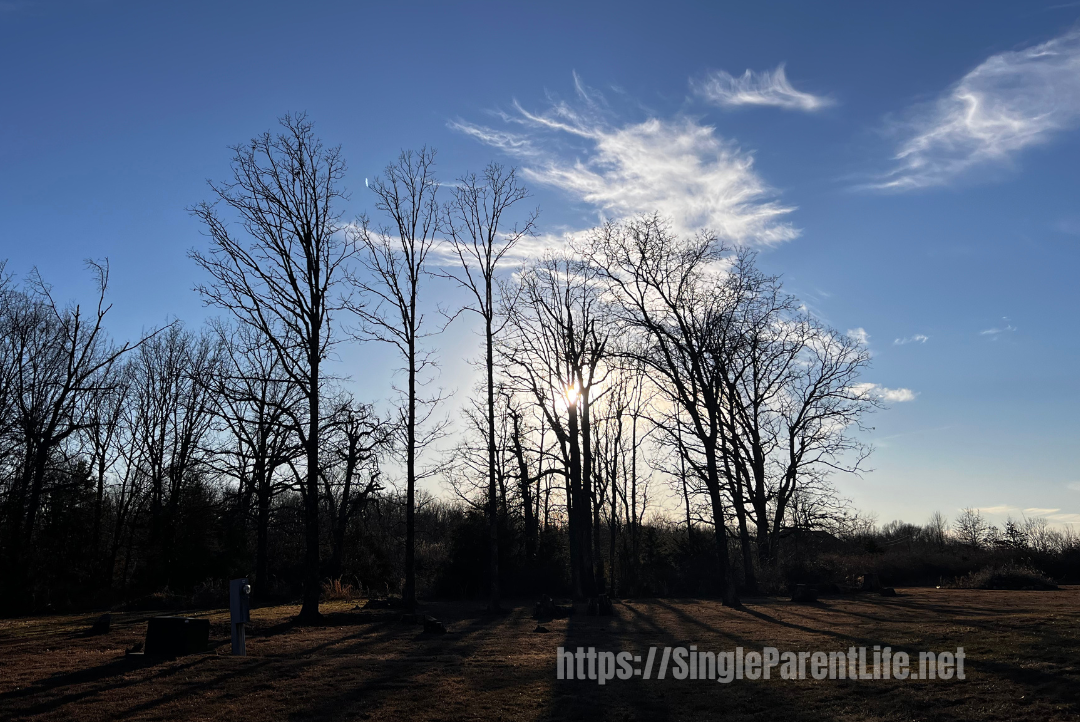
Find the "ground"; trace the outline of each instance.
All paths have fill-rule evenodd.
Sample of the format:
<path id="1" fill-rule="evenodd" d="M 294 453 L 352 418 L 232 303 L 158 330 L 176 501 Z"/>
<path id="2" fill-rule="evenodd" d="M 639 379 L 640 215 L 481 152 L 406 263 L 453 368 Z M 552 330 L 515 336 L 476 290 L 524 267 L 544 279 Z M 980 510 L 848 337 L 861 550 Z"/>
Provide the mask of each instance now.
<path id="1" fill-rule="evenodd" d="M 625 720 L 701 719 L 750 720 L 1043 720 L 1080 718 L 1080 587 L 1045 592 L 901 589 L 895 598 L 865 595 L 826 598 L 811 606 L 773 598 L 749 599 L 742 610 L 726 608 L 711 600 L 633 599 L 616 603 L 614 617 L 577 616 L 545 623 L 548 633 L 536 633 L 530 605 L 522 599 L 501 616 L 486 615 L 476 602 L 430 602 L 421 610 L 446 622 L 449 634 L 429 634 L 391 610 L 356 612 L 352 602 L 325 603 L 326 625 L 313 628 L 292 625 L 297 606 L 253 609 L 245 659 L 231 656 L 226 611 L 196 613 L 211 618 L 211 652 L 167 660 L 125 656 L 124 651 L 145 637 L 147 613 L 114 614 L 112 631 L 106 636 L 81 636 L 97 615 L 33 617 L 0 621 L 0 719 L 155 720 L 239 719 L 274 720 L 508 719 Z M 757 680 L 720 684 L 714 681 L 634 678 L 607 682 L 556 680 L 555 648 L 580 646 L 644 654 L 650 645 L 690 645 L 716 650 L 773 646 L 781 650 L 831 651 L 876 644 L 911 651 L 966 648 L 966 680 Z"/>

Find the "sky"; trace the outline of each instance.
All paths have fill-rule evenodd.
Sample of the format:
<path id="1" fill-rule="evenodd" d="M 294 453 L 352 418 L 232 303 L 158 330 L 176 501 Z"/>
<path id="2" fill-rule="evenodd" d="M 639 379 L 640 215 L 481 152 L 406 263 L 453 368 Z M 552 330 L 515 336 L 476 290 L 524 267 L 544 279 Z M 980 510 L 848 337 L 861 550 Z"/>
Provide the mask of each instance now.
<path id="1" fill-rule="evenodd" d="M 227 177 L 231 146 L 270 128 L 286 112 L 307 111 L 324 141 L 340 145 L 348 164 L 346 217 L 374 210 L 365 183 L 404 148 L 435 147 L 444 183 L 493 160 L 517 167 L 541 212 L 536 247 L 627 214 L 660 211 L 682 232 L 708 226 L 727 242 L 757 248 L 761 265 L 830 325 L 866 340 L 874 359 L 866 377 L 886 403 L 869 421 L 873 472 L 835 480 L 841 492 L 865 513 L 920 523 L 936 510 L 953 519 L 962 507 L 977 507 L 998 524 L 1008 516 L 1044 516 L 1056 525 L 1080 523 L 1080 471 L 1075 463 L 1080 339 L 1075 275 L 1080 255 L 1080 2 L 1010 2 L 480 3 L 212 2 L 158 3 L 58 0 L 0 0 L 0 256 L 17 277 L 37 267 L 61 297 L 88 302 L 93 291 L 82 259 L 108 257 L 111 267 L 109 330 L 125 339 L 177 317 L 195 329 L 210 315 L 191 288 L 201 278 L 186 253 L 207 243 L 186 208 L 209 197 L 206 180 Z M 467 400 L 479 344 L 470 319 L 462 319 L 437 341 L 444 362 L 439 383 Z M 393 365 L 386 352 L 370 345 L 341 347 L 338 367 L 363 399 L 386 399 Z M 452 300 L 452 289 L 431 287 L 432 296 Z"/>

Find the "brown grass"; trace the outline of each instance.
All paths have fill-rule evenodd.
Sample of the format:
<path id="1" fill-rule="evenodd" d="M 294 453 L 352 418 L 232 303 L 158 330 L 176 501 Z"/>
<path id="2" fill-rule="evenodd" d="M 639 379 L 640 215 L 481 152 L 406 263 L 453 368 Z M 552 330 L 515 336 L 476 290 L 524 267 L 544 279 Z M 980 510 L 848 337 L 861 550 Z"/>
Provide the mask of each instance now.
<path id="1" fill-rule="evenodd" d="M 286 606 L 253 610 L 246 658 L 230 657 L 226 613 L 210 613 L 213 651 L 172 660 L 125 658 L 123 650 L 143 638 L 147 613 L 114 614 L 112 633 L 102 637 L 80 637 L 96 614 L 0 620 L 0 719 L 155 720 L 551 719 L 584 720 L 724 719 L 729 720 L 1048 720 L 1080 717 L 1080 587 L 1044 592 L 906 589 L 896 598 L 865 596 L 825 598 L 818 605 L 800 606 L 778 599 L 748 600 L 745 610 L 725 609 L 712 601 L 632 600 L 616 606 L 616 618 L 575 617 L 544 623 L 551 633 L 534 633 L 529 605 L 522 603 L 503 616 L 486 616 L 476 603 L 430 603 L 420 610 L 446 621 L 450 634 L 430 636 L 392 610 L 359 612 L 343 601 L 323 604 L 328 623 L 318 628 L 294 627 L 290 621 L 299 608 Z M 837 650 L 876 643 L 910 651 L 966 648 L 968 681 L 737 681 L 727 685 L 704 681 L 616 680 L 608 684 L 555 680 L 554 648 L 585 646 L 643 653 L 649 645 L 693 644 L 705 649 L 775 646 L 783 650 Z"/>

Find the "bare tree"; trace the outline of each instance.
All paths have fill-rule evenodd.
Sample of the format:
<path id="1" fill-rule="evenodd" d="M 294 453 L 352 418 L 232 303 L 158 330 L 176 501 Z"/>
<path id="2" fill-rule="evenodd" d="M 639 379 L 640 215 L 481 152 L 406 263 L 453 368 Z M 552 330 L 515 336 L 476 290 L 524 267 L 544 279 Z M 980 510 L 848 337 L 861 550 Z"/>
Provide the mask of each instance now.
<path id="1" fill-rule="evenodd" d="M 436 196 L 440 186 L 434 176 L 435 151 L 425 147 L 416 152 L 403 150 L 397 160 L 385 168 L 383 176 L 375 178 L 369 187 L 376 193 L 376 207 L 390 219 L 390 225 L 372 231 L 363 217 L 354 232 L 357 244 L 367 251 L 361 262 L 367 272 L 367 278 L 356 279 L 357 286 L 369 297 L 377 300 L 373 307 L 359 306 L 353 308 L 362 321 L 361 336 L 393 345 L 402 357 L 407 378 L 400 427 L 403 434 L 406 472 L 406 518 L 404 603 L 410 607 L 415 606 L 415 490 L 418 479 L 417 458 L 420 451 L 441 435 L 442 426 L 421 433 L 422 425 L 430 419 L 439 397 L 419 398 L 419 387 L 426 382 L 421 375 L 435 364 L 432 352 L 421 348 L 422 340 L 434 334 L 425 329 L 424 315 L 418 305 L 421 280 L 427 275 L 427 258 L 436 241 L 439 213 Z"/>
<path id="2" fill-rule="evenodd" d="M 344 394 L 336 403 L 325 429 L 327 433 L 324 441 L 329 457 L 324 465 L 323 480 L 331 525 L 331 575 L 341 576 L 345 556 L 346 534 L 350 521 L 361 511 L 371 497 L 381 490 L 379 459 L 388 449 L 396 427 L 377 416 L 372 406 L 358 402 Z"/>
<path id="3" fill-rule="evenodd" d="M 207 303 L 227 310 L 266 339 L 278 357 L 285 373 L 300 389 L 307 402 L 306 419 L 296 419 L 300 442 L 306 452 L 306 477 L 302 486 L 305 514 L 305 580 L 300 622 L 311 623 L 319 621 L 320 573 L 319 545 L 320 393 L 323 378 L 322 365 L 334 341 L 333 314 L 344 307 L 345 299 L 338 295 L 347 265 L 356 252 L 353 244 L 343 236 L 337 203 L 346 197 L 340 186 L 346 169 L 339 147 L 327 148 L 314 134 L 313 125 L 303 113 L 281 118 L 282 131 L 275 135 L 268 130 L 246 144 L 233 146 L 232 180 L 221 184 L 209 183 L 216 201 L 201 203 L 190 210 L 205 225 L 212 244 L 208 254 L 193 250 L 190 255 L 211 277 L 210 283 L 195 286 Z M 235 233 L 217 210 L 220 203 L 238 215 L 245 238 Z"/>
<path id="4" fill-rule="evenodd" d="M 940 511 L 935 511 L 930 517 L 924 528 L 924 533 L 927 539 L 934 545 L 938 547 L 944 547 L 948 536 L 949 527 L 947 518 Z"/>
<path id="5" fill-rule="evenodd" d="M 963 509 L 956 519 L 954 529 L 958 538 L 962 543 L 975 548 L 982 548 L 990 527 L 978 509 L 969 507 Z"/>
<path id="6" fill-rule="evenodd" d="M 95 494 L 92 545 L 95 552 L 100 552 L 106 501 L 107 475 L 120 462 L 121 454 L 118 442 L 123 429 L 123 420 L 129 397 L 130 385 L 122 365 L 117 365 L 108 372 L 111 377 L 103 383 L 102 393 L 93 402 L 88 410 L 89 422 L 84 434 L 89 452 L 91 468 L 96 487 Z M 108 583 L 111 574 L 111 568 L 103 567 L 96 572 Z"/>
<path id="7" fill-rule="evenodd" d="M 571 574 L 576 597 L 595 596 L 597 589 L 598 536 L 594 533 L 600 522 L 593 505 L 593 456 L 592 407 L 609 369 L 603 364 L 609 357 L 608 343 L 610 334 L 596 282 L 596 271 L 567 254 L 552 254 L 528 267 L 520 276 L 512 301 L 505 304 L 509 335 L 499 347 L 504 372 L 514 387 L 529 396 L 557 440 L 567 486 L 567 508 L 570 527 Z"/>
<path id="8" fill-rule="evenodd" d="M 133 358 L 130 368 L 130 392 L 135 413 L 132 442 L 137 452 L 137 471 L 150 485 L 150 530 L 149 545 L 153 563 L 151 578 L 156 584 L 168 585 L 176 562 L 174 543 L 180 527 L 179 511 L 184 493 L 207 468 L 206 441 L 211 432 L 213 403 L 210 388 L 202 382 L 218 374 L 218 350 L 215 337 L 186 331 L 180 324 L 174 324 L 163 333 L 143 344 Z"/>
<path id="9" fill-rule="evenodd" d="M 298 443 L 296 419 L 302 416 L 303 399 L 296 384 L 292 383 L 283 370 L 281 359 L 267 340 L 249 325 L 214 322 L 223 358 L 217 375 L 204 381 L 211 386 L 219 425 L 229 439 L 217 455 L 225 460 L 225 473 L 239 480 L 238 498 L 241 515 L 247 517 L 254 499 L 254 516 L 256 532 L 255 580 L 264 589 L 269 590 L 269 529 L 273 499 L 289 485 L 277 479 L 277 472 L 303 453 Z"/>
<path id="10" fill-rule="evenodd" d="M 97 423 L 91 411 L 118 382 L 113 370 L 121 356 L 142 342 L 113 346 L 102 325 L 111 306 L 105 302 L 109 273 L 108 263 L 86 262 L 99 287 L 95 310 L 87 315 L 80 305 L 63 306 L 54 299 L 51 288 L 35 270 L 29 278 L 29 291 L 4 294 L 3 356 L 8 360 L 4 394 L 15 411 L 14 422 L 22 455 L 5 503 L 9 535 L 5 557 L 15 568 L 16 594 L 26 594 L 29 589 L 30 551 L 46 488 L 49 467 L 65 442 L 92 428 Z"/>
<path id="11" fill-rule="evenodd" d="M 490 589 L 489 606 L 493 612 L 499 608 L 498 560 L 499 554 L 495 427 L 494 339 L 499 329 L 495 325 L 496 310 L 495 281 L 501 262 L 519 241 L 533 233 L 538 211 L 532 212 L 522 223 L 508 226 L 503 218 L 513 207 L 528 197 L 527 189 L 519 182 L 513 169 L 508 170 L 499 164 L 490 163 L 480 177 L 470 173 L 460 178 L 443 212 L 443 227 L 461 264 L 461 269 L 450 276 L 472 294 L 473 302 L 466 308 L 480 315 L 484 324 L 484 331 L 487 409 L 489 558 Z"/>
<path id="12" fill-rule="evenodd" d="M 780 441 L 774 469 L 774 478 L 767 483 L 765 505 L 759 501 L 754 505 L 772 515 L 765 524 L 761 523 L 759 511 L 758 542 L 763 559 L 770 563 L 775 562 L 775 549 L 794 495 L 799 491 L 832 496 L 826 479 L 834 472 L 857 473 L 872 450 L 849 433 L 851 429 L 865 430 L 861 423 L 863 415 L 881 404 L 878 399 L 861 390 L 857 383 L 859 375 L 869 363 L 870 353 L 858 340 L 824 325 L 803 312 L 782 326 L 787 329 L 802 327 L 794 333 L 800 338 L 800 348 L 782 390 L 768 412 L 776 415 Z"/>
<path id="13" fill-rule="evenodd" d="M 643 337 L 641 360 L 652 375 L 654 383 L 666 395 L 673 411 L 666 417 L 671 424 L 683 422 L 687 433 L 682 441 L 688 465 L 705 486 L 711 506 L 722 594 L 725 604 L 738 604 L 730 572 L 724 493 L 725 459 L 722 436 L 725 423 L 724 369 L 720 361 L 732 330 L 732 316 L 738 290 L 712 268 L 725 257 L 714 236 L 706 234 L 691 240 L 677 239 L 657 216 L 634 220 L 624 225 L 608 224 L 597 231 L 585 251 L 594 268 L 606 279 L 615 304 L 620 310 L 621 321 Z M 691 440 L 696 453 L 689 453 Z"/>

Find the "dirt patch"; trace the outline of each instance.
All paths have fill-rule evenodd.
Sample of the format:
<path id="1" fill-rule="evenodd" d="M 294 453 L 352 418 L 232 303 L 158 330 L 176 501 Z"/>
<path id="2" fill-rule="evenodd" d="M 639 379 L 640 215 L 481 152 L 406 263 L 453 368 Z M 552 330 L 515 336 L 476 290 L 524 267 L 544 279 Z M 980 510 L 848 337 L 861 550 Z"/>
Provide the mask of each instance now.
<path id="1" fill-rule="evenodd" d="M 92 614 L 0 620 L 0 719 L 151 720 L 228 719 L 281 720 L 427 719 L 600 720 L 706 719 L 745 720 L 987 720 L 1080 719 L 1080 588 L 1046 592 L 901 589 L 898 596 L 823 597 L 817 604 L 799 605 L 773 598 L 748 600 L 744 610 L 731 610 L 707 600 L 629 600 L 615 605 L 615 617 L 574 616 L 543 623 L 548 633 L 534 633 L 533 600 L 522 600 L 503 615 L 487 616 L 476 603 L 429 603 L 418 611 L 444 621 L 450 633 L 429 635 L 420 624 L 403 622 L 398 610 L 354 611 L 350 602 L 324 604 L 328 624 L 313 629 L 291 623 L 299 608 L 286 606 L 253 610 L 245 658 L 229 657 L 227 614 L 198 612 L 211 620 L 211 652 L 167 661 L 123 656 L 145 633 L 147 613 L 114 613 L 109 635 L 81 637 L 98 616 Z M 559 645 L 646 654 L 649 645 L 691 645 L 714 650 L 771 646 L 790 651 L 844 650 L 851 646 L 886 645 L 911 652 L 965 648 L 967 681 L 741 680 L 728 684 L 697 680 L 616 680 L 602 687 L 590 681 L 556 681 L 555 650 Z"/>

